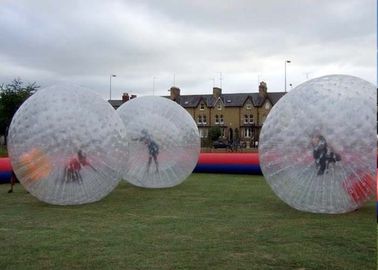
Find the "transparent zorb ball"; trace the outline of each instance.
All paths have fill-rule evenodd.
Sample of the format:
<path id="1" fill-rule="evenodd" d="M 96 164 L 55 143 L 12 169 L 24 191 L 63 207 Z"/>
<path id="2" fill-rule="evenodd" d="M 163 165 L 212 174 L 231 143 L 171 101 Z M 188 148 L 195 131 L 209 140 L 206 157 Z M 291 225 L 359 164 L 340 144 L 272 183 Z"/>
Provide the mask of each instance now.
<path id="1" fill-rule="evenodd" d="M 358 208 L 373 196 L 376 184 L 375 174 L 376 156 L 376 87 L 370 83 L 355 77 L 343 75 L 330 75 L 307 81 L 286 94 L 271 110 L 261 130 L 259 150 L 260 164 L 263 174 L 274 192 L 284 201 L 291 206 L 299 210 L 318 213 L 344 213 Z"/>
<path id="2" fill-rule="evenodd" d="M 117 110 L 125 125 L 128 135 L 129 147 L 128 149 L 129 155 L 123 178 L 132 184 L 140 187 L 151 188 L 162 188 L 171 187 L 180 184 L 191 174 L 197 163 L 200 151 L 200 139 L 197 126 L 190 114 L 178 104 L 166 98 L 154 96 L 146 96 L 132 99 L 121 106 Z"/>
<path id="3" fill-rule="evenodd" d="M 62 84 L 45 88 L 38 91 L 23 103 L 13 118 L 9 129 L 8 146 L 9 155 L 15 174 L 25 188 L 33 195 L 44 202 L 61 205 L 70 205 L 87 203 L 99 200 L 112 191 L 121 180 L 121 172 L 125 162 L 127 145 L 125 141 L 126 132 L 123 123 L 113 108 L 103 99 L 85 88 L 68 84 Z"/>

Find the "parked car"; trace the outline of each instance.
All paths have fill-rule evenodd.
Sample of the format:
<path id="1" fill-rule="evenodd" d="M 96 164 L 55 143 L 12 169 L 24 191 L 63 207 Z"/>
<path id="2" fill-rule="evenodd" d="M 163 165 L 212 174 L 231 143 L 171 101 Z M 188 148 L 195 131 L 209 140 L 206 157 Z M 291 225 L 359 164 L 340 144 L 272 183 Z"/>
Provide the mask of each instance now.
<path id="1" fill-rule="evenodd" d="M 219 148 L 228 148 L 231 146 L 228 143 L 220 140 L 216 141 L 214 141 L 212 145 L 214 146 L 212 147 L 216 149 Z"/>

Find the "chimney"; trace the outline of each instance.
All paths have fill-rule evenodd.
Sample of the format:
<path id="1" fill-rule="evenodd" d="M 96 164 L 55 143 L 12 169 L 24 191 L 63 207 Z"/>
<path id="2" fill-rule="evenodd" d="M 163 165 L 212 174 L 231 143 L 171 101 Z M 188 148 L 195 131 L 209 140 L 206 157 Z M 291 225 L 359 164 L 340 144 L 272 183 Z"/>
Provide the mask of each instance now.
<path id="1" fill-rule="evenodd" d="M 129 98 L 129 94 L 127 93 L 123 93 L 122 98 L 122 103 L 128 102 L 127 101 L 131 98 Z"/>
<path id="2" fill-rule="evenodd" d="M 266 82 L 262 81 L 261 83 L 260 81 L 259 90 L 259 95 L 263 97 L 266 97 L 267 95 L 267 86 Z"/>
<path id="3" fill-rule="evenodd" d="M 170 96 L 171 100 L 178 102 L 180 95 L 180 89 L 178 87 L 172 86 L 169 91 L 170 91 Z"/>
<path id="4" fill-rule="evenodd" d="M 216 99 L 221 96 L 222 93 L 222 89 L 218 87 L 213 87 L 213 95 L 215 99 Z"/>

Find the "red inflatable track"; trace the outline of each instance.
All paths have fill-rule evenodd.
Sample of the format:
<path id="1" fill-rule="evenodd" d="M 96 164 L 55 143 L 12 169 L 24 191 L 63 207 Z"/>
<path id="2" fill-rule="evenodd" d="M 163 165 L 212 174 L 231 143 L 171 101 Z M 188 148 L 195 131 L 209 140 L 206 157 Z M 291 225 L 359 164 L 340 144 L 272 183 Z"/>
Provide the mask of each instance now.
<path id="1" fill-rule="evenodd" d="M 8 157 L 4 157 L 6 158 L 0 158 L 0 172 L 9 172 L 13 169 L 12 168 L 10 161 Z"/>
<path id="2" fill-rule="evenodd" d="M 201 153 L 199 157 L 198 164 L 252 164 L 257 165 L 259 164 L 259 160 L 258 153 Z"/>

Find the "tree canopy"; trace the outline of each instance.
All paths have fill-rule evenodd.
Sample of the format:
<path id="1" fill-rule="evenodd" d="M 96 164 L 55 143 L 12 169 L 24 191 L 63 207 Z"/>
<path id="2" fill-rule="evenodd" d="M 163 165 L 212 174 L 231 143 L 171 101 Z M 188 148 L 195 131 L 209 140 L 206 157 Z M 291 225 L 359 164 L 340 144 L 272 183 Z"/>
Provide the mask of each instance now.
<path id="1" fill-rule="evenodd" d="M 1 84 L 0 87 L 0 135 L 6 135 L 13 116 L 18 109 L 24 101 L 34 93 L 39 87 L 35 82 L 25 85 L 20 78 L 15 78 L 11 83 L 7 84 Z"/>
<path id="2" fill-rule="evenodd" d="M 214 126 L 210 128 L 208 132 L 208 136 L 211 141 L 212 142 L 218 139 L 221 135 L 221 131 L 219 126 Z"/>

